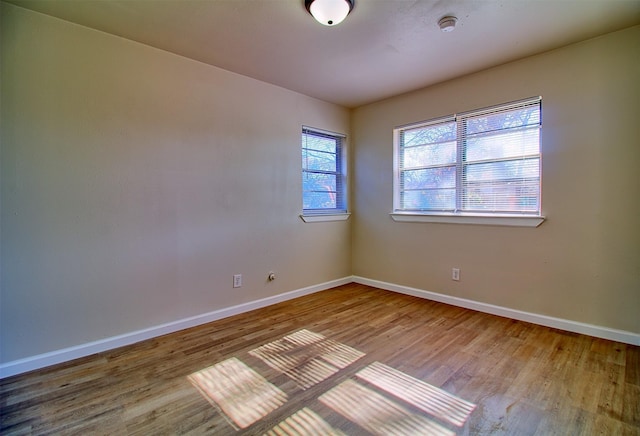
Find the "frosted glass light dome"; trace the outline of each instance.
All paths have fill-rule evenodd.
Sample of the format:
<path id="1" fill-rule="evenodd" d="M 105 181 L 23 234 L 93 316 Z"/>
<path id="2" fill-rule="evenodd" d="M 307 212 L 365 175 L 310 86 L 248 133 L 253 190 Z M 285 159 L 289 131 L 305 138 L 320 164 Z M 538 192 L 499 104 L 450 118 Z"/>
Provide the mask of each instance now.
<path id="1" fill-rule="evenodd" d="M 338 24 L 344 20 L 351 10 L 353 6 L 352 1 L 344 0 L 314 0 L 312 1 L 306 1 L 306 7 L 314 18 L 320 23 L 327 26 L 333 26 Z"/>

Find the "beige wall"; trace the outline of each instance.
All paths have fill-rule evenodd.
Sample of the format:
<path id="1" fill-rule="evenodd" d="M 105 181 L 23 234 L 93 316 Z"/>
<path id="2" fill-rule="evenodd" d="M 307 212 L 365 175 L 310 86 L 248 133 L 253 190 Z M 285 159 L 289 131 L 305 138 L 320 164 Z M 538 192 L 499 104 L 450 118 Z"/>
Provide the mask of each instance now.
<path id="1" fill-rule="evenodd" d="M 300 133 L 302 124 L 349 134 L 349 113 L 346 109 L 159 50 L 2 3 L 1 138 L 1 215 L 2 277 L 0 325 L 2 363 L 101 339 L 350 276 L 350 222 L 304 224 L 300 219 L 301 205 Z M 232 274 L 243 273 L 244 287 L 232 289 Z M 277 271 L 277 281 L 266 283 L 268 271 Z"/>
<path id="2" fill-rule="evenodd" d="M 505 65 L 356 109 L 352 116 L 352 138 L 355 144 L 353 177 L 355 194 L 353 232 L 353 274 L 368 278 L 525 311 L 640 333 L 640 26 L 626 30 Z M 388 215 L 392 208 L 392 130 L 395 126 L 537 95 L 543 96 L 543 213 L 548 219 L 541 227 L 533 229 L 448 224 L 396 223 Z M 450 280 L 452 266 L 461 268 L 461 282 Z"/>

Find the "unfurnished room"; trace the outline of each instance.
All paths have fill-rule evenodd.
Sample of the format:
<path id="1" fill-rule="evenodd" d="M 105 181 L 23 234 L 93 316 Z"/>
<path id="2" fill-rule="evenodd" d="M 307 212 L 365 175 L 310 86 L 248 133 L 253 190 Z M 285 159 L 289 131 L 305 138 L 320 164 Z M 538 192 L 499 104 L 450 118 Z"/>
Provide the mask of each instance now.
<path id="1" fill-rule="evenodd" d="M 640 435 L 640 0 L 0 0 L 0 433 L 4 435 L 96 434 L 121 435 Z"/>

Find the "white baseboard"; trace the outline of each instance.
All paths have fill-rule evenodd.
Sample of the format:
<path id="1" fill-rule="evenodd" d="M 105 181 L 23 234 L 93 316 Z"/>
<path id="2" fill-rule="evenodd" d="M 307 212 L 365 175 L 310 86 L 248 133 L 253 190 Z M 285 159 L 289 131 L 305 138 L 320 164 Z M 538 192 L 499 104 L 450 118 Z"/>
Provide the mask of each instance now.
<path id="1" fill-rule="evenodd" d="M 42 354 L 0 364 L 0 379 L 53 365 L 146 340 L 246 312 L 353 282 L 391 291 L 496 315 L 572 332 L 634 345 L 640 345 L 640 334 L 577 322 L 493 305 L 409 287 L 356 276 L 343 278 L 226 308 L 129 333 Z"/>
<path id="2" fill-rule="evenodd" d="M 615 341 L 633 345 L 640 345 L 640 334 L 627 331 L 619 330 L 558 318 L 527 312 L 456 297 L 446 295 L 409 287 L 365 278 L 353 275 L 353 282 L 391 291 L 418 297 L 491 314 L 567 331 Z"/>
<path id="3" fill-rule="evenodd" d="M 353 282 L 351 277 L 344 278 L 335 280 L 254 301 L 171 322 L 141 330 L 99 340 L 50 352 L 0 364 L 0 379 L 57 364 L 135 343 L 221 319 L 303 296 Z"/>

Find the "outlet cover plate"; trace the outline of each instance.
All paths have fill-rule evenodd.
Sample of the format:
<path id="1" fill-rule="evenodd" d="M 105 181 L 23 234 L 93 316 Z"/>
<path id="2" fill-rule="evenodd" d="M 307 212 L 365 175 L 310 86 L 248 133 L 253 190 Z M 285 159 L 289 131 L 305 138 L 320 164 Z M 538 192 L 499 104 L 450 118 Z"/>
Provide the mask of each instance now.
<path id="1" fill-rule="evenodd" d="M 242 287 L 242 275 L 240 274 L 235 274 L 233 277 L 233 287 L 236 288 Z"/>

